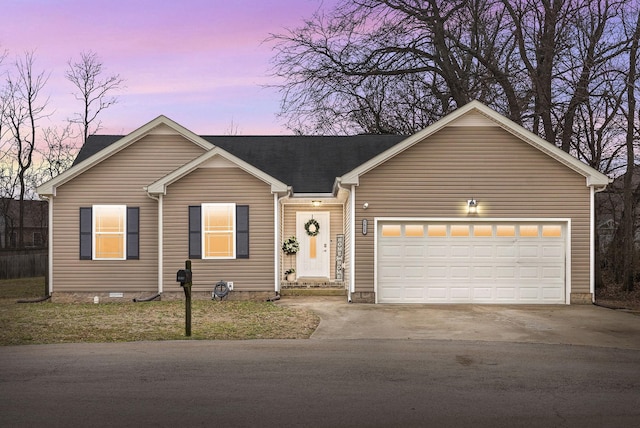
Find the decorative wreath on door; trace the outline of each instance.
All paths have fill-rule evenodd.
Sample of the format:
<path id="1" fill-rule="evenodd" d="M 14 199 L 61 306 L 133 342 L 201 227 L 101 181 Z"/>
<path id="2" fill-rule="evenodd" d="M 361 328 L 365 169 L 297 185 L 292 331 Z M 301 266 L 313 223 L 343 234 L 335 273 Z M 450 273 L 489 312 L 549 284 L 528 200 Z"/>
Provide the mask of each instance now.
<path id="1" fill-rule="evenodd" d="M 318 235 L 319 231 L 319 223 L 313 218 L 308 221 L 304 225 L 307 235 L 312 237 Z"/>

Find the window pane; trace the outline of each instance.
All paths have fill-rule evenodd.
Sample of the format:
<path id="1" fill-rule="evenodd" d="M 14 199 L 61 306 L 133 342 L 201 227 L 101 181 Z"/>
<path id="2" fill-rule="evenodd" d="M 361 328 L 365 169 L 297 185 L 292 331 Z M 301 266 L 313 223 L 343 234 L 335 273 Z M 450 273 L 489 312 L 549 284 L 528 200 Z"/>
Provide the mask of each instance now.
<path id="1" fill-rule="evenodd" d="M 431 237 L 446 237 L 447 235 L 446 225 L 429 225 L 428 228 L 428 236 Z"/>
<path id="2" fill-rule="evenodd" d="M 496 228 L 496 236 L 501 237 L 514 237 L 515 235 L 515 226 L 511 225 L 498 225 Z"/>
<path id="3" fill-rule="evenodd" d="M 542 232 L 542 236 L 545 237 L 561 237 L 562 235 L 562 227 L 559 225 L 543 225 Z"/>
<path id="4" fill-rule="evenodd" d="M 492 237 L 492 226 L 490 225 L 474 225 L 474 236 L 479 237 Z"/>
<path id="5" fill-rule="evenodd" d="M 205 207 L 205 224 L 204 231 L 231 231 L 233 228 L 233 214 L 232 207 L 225 205 L 209 205 Z"/>
<path id="6" fill-rule="evenodd" d="M 410 237 L 423 237 L 424 235 L 424 230 L 423 225 L 412 225 L 410 224 L 405 226 L 405 236 Z"/>
<path id="7" fill-rule="evenodd" d="M 401 226 L 399 225 L 394 225 L 384 224 L 386 225 L 382 225 L 382 236 L 385 237 L 397 237 L 401 236 Z"/>
<path id="8" fill-rule="evenodd" d="M 212 233 L 206 234 L 205 245 L 206 250 L 205 257 L 233 257 L 233 238 L 232 233 Z"/>
<path id="9" fill-rule="evenodd" d="M 96 234 L 95 251 L 95 257 L 99 259 L 119 259 L 124 258 L 124 235 L 120 234 Z"/>
<path id="10" fill-rule="evenodd" d="M 538 237 L 538 226 L 536 225 L 521 225 L 520 228 L 520 236 L 523 237 Z"/>
<path id="11" fill-rule="evenodd" d="M 454 237 L 465 237 L 469 236 L 469 226 L 467 225 L 452 225 L 451 228 L 451 236 Z"/>
<path id="12" fill-rule="evenodd" d="M 235 204 L 219 203 L 221 204 L 202 204 L 202 243 L 203 249 L 202 253 L 204 258 L 231 258 L 235 257 L 235 251 L 234 247 L 235 243 Z"/>
<path id="13" fill-rule="evenodd" d="M 124 232 L 124 213 L 121 206 L 96 206 L 96 232 Z"/>
<path id="14" fill-rule="evenodd" d="M 125 245 L 126 241 L 125 237 L 126 227 L 126 205 L 95 205 L 92 207 L 93 219 L 93 238 L 94 242 L 93 259 L 126 259 Z"/>

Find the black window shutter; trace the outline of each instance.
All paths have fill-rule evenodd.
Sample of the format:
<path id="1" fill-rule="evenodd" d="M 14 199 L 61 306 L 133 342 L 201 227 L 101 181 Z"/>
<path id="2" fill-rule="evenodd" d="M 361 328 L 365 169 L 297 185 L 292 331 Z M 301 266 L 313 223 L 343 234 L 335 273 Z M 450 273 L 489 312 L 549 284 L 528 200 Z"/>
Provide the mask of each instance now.
<path id="1" fill-rule="evenodd" d="M 127 259 L 131 260 L 135 260 L 139 259 L 139 207 L 127 207 L 127 236 L 126 243 Z"/>
<path id="2" fill-rule="evenodd" d="M 80 260 L 92 260 L 92 207 L 80 207 L 79 221 L 80 223 L 79 256 Z"/>
<path id="3" fill-rule="evenodd" d="M 236 205 L 236 258 L 249 258 L 249 205 Z"/>
<path id="4" fill-rule="evenodd" d="M 189 231 L 189 259 L 201 259 L 202 255 L 201 248 L 202 248 L 201 241 L 201 206 L 189 206 L 189 219 L 188 223 Z"/>

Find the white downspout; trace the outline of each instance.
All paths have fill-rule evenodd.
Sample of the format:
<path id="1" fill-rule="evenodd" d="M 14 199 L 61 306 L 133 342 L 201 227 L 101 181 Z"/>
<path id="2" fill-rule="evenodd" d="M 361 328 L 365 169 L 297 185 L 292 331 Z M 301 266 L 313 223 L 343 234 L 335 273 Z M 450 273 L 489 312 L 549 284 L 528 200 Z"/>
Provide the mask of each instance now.
<path id="1" fill-rule="evenodd" d="M 274 289 L 277 295 L 280 291 L 279 274 L 279 237 L 280 233 L 279 220 L 279 205 L 280 199 L 276 193 L 274 193 Z"/>
<path id="2" fill-rule="evenodd" d="M 281 204 L 282 200 L 290 196 L 291 192 L 291 188 L 288 188 L 287 193 L 279 198 L 277 193 L 274 193 L 274 214 L 275 212 L 274 221 L 274 287 L 276 294 L 280 294 L 280 243 L 284 240 L 282 228 L 280 226 L 280 210 L 282 207 L 282 219 L 284 219 L 284 208 Z"/>
<path id="3" fill-rule="evenodd" d="M 163 293 L 163 230 L 164 232 L 163 223 L 163 196 L 161 193 L 158 197 L 158 293 Z"/>
<path id="4" fill-rule="evenodd" d="M 355 222 L 355 201 L 353 200 L 355 189 L 355 185 L 350 189 L 343 186 L 339 179 L 337 182 L 338 187 L 349 193 L 347 200 L 350 200 L 349 209 L 349 213 L 351 220 L 351 224 L 349 230 L 349 238 L 351 243 L 349 257 L 347 264 L 349 275 L 347 292 L 348 290 L 348 302 L 352 303 L 353 273 L 353 261 L 352 254 L 354 254 Z M 345 213 L 343 207 L 343 226 L 345 223 L 345 218 L 347 217 L 347 213 Z"/>
<path id="5" fill-rule="evenodd" d="M 147 196 L 152 199 L 158 202 L 158 292 L 159 294 L 163 292 L 163 196 L 164 195 L 160 194 L 156 197 L 147 192 Z M 145 186 L 145 192 L 147 189 Z"/>
<path id="6" fill-rule="evenodd" d="M 356 205 L 356 186 L 352 184 L 350 197 L 351 199 L 351 225 L 350 236 L 351 242 L 351 250 L 349 256 L 349 302 L 351 302 L 351 295 L 355 290 L 355 256 L 356 248 L 355 250 L 356 242 L 356 219 L 355 215 L 356 215 L 355 209 Z"/>
<path id="7" fill-rule="evenodd" d="M 595 189 L 593 185 L 590 188 L 590 292 L 592 299 L 592 303 L 596 302 L 595 301 L 595 250 L 596 252 L 595 244 L 595 235 L 596 231 L 595 218 L 595 193 L 605 190 L 606 186 L 602 186 L 601 188 Z"/>
<path id="8" fill-rule="evenodd" d="M 53 200 L 53 196 L 49 197 L 45 197 L 48 201 L 48 268 L 48 294 L 51 295 L 53 290 Z"/>

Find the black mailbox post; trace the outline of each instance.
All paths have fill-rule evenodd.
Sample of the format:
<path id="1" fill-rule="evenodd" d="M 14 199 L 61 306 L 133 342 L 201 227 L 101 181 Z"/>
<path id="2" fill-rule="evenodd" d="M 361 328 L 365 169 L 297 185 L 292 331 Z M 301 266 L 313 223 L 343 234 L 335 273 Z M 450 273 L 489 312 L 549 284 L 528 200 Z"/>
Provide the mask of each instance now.
<path id="1" fill-rule="evenodd" d="M 176 281 L 179 282 L 184 291 L 185 295 L 185 336 L 190 337 L 191 335 L 191 294 L 192 280 L 191 261 L 187 260 L 185 263 L 185 269 L 178 270 L 176 276 Z"/>

